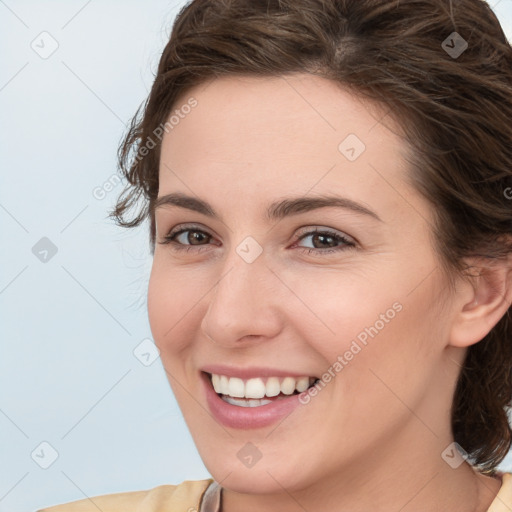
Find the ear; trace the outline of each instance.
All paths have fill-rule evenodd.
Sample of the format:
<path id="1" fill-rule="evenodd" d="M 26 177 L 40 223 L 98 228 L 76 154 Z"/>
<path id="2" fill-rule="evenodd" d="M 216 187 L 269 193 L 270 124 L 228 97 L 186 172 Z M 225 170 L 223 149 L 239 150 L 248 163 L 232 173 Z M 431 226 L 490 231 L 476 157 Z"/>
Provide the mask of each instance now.
<path id="1" fill-rule="evenodd" d="M 507 258 L 496 260 L 471 260 L 470 265 L 476 272 L 472 273 L 469 280 L 461 280 L 456 294 L 457 310 L 451 326 L 450 345 L 458 347 L 467 347 L 481 341 L 492 329 L 507 312 L 512 303 L 512 254 Z"/>

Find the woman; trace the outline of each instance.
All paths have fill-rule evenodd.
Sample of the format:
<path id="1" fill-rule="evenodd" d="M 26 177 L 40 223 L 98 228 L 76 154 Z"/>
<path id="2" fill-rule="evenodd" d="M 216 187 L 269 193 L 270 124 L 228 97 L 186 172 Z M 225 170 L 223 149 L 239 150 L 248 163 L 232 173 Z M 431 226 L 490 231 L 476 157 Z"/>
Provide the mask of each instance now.
<path id="1" fill-rule="evenodd" d="M 148 311 L 152 332 L 171 386 L 211 479 L 157 487 L 153 490 L 106 495 L 44 510 L 222 511 L 431 511 L 496 512 L 512 509 L 512 475 L 496 469 L 512 445 L 507 412 L 511 401 L 512 335 L 512 50 L 491 8 L 482 0 L 195 0 L 180 11 L 141 118 L 136 117 L 120 151 L 120 164 L 129 182 L 112 215 L 122 226 L 133 227 L 149 218 L 153 259 L 148 295 Z M 125 215 L 142 197 L 143 205 L 130 220 Z"/>

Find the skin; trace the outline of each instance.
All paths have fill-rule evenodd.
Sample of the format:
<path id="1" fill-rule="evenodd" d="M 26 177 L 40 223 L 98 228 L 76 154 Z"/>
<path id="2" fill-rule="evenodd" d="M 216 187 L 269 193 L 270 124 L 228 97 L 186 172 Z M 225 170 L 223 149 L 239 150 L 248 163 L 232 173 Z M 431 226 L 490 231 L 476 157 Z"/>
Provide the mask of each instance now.
<path id="1" fill-rule="evenodd" d="M 508 267 L 497 267 L 494 280 L 478 279 L 478 286 L 459 279 L 455 292 L 451 294 L 431 242 L 432 208 L 406 181 L 405 145 L 397 125 L 377 106 L 364 102 L 329 81 L 299 73 L 282 78 L 222 77 L 187 91 L 176 107 L 193 95 L 199 104 L 162 139 L 159 196 L 178 191 L 207 201 L 222 218 L 218 219 L 172 205 L 156 210 L 157 241 L 148 292 L 148 310 L 151 329 L 172 388 L 208 472 L 223 486 L 222 512 L 280 511 L 423 512 L 435 510 L 486 511 L 499 490 L 502 481 L 478 474 L 465 462 L 454 470 L 440 456 L 452 441 L 449 414 L 457 376 L 468 346 L 479 341 L 504 314 L 511 300 Z M 280 368 L 308 375 L 322 376 L 365 327 L 371 326 L 397 302 L 403 307 L 309 403 L 296 409 L 278 425 L 246 430 L 221 427 L 209 412 L 198 370 L 207 363 Z M 317 209 L 270 222 L 263 217 L 269 203 L 289 196 L 334 194 L 352 199 L 375 211 L 381 220 L 336 207 Z M 352 163 L 337 148 L 350 132 L 363 141 L 367 149 Z M 186 222 L 199 225 L 178 239 L 188 251 L 173 250 L 173 244 L 159 244 L 171 229 Z M 252 264 L 239 257 L 235 248 L 249 235 L 264 249 Z M 313 236 L 297 239 L 310 228 L 335 230 L 355 242 L 355 247 Z M 263 456 L 251 469 L 243 466 L 236 454 L 248 441 L 257 446 Z M 206 235 L 192 246 L 197 229 Z M 299 249 L 314 249 L 310 255 Z M 321 254 L 327 248 L 339 251 Z"/>

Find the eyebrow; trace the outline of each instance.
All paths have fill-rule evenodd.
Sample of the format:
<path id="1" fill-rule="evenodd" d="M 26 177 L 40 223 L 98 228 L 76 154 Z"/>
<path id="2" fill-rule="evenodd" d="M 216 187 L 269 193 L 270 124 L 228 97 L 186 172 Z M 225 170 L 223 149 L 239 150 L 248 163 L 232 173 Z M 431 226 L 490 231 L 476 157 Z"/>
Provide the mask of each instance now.
<path id="1" fill-rule="evenodd" d="M 361 204 L 348 198 L 332 195 L 323 195 L 312 197 L 291 197 L 276 201 L 270 204 L 266 213 L 266 217 L 268 221 L 275 221 L 286 217 L 303 213 L 326 207 L 336 207 L 350 210 L 358 214 L 366 215 L 379 221 L 383 222 L 378 214 Z M 153 204 L 151 210 L 153 212 L 160 208 L 167 206 L 175 206 L 194 211 L 215 219 L 220 219 L 220 217 L 211 206 L 204 200 L 181 193 L 177 192 L 164 195 L 157 198 Z"/>

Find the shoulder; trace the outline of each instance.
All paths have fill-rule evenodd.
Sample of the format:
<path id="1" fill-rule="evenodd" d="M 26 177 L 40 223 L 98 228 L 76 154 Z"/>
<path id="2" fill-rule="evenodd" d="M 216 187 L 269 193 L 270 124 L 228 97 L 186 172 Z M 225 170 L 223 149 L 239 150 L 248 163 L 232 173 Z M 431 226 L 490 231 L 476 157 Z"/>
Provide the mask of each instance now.
<path id="1" fill-rule="evenodd" d="M 101 495 L 67 503 L 52 506 L 36 511 L 39 512 L 96 512 L 100 511 L 105 512 L 156 512 L 161 511 L 170 512 L 179 511 L 198 510 L 202 496 L 213 479 L 188 480 L 176 485 L 162 485 L 149 490 L 126 492 L 111 494 Z"/>
<path id="2" fill-rule="evenodd" d="M 500 476 L 502 480 L 502 484 L 500 489 L 495 499 L 492 503 L 490 507 L 487 512 L 509 512 L 512 508 L 512 473 L 506 472 L 499 472 L 499 476 Z"/>

